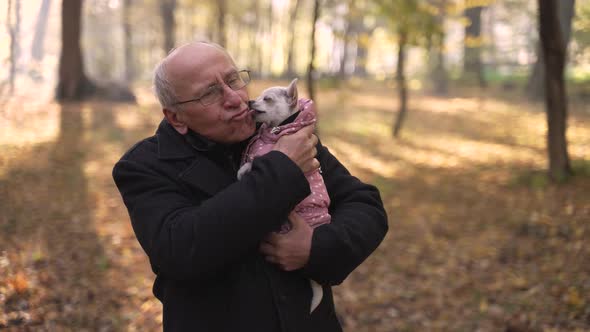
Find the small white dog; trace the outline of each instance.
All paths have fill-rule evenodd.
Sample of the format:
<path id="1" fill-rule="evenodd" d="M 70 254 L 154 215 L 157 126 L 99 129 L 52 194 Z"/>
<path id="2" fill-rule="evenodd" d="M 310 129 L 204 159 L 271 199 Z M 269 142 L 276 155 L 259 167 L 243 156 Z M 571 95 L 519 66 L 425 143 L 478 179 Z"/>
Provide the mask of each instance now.
<path id="1" fill-rule="evenodd" d="M 242 165 L 237 174 L 239 180 L 252 168 L 252 160 L 256 157 L 268 153 L 279 138 L 283 135 L 291 134 L 304 127 L 317 122 L 312 100 L 298 100 L 297 79 L 294 79 L 288 87 L 272 87 L 264 90 L 258 98 L 249 102 L 249 106 L 254 112 L 254 120 L 263 123 L 258 132 L 251 140 L 242 158 Z M 331 218 L 328 212 L 330 201 L 320 170 L 305 175 L 310 183 L 311 194 L 298 204 L 294 210 L 313 228 L 330 222 Z M 319 305 L 323 296 L 322 286 L 310 279 L 313 297 L 311 301 L 310 314 Z M 290 228 L 288 224 L 284 224 L 280 232 L 288 232 Z"/>

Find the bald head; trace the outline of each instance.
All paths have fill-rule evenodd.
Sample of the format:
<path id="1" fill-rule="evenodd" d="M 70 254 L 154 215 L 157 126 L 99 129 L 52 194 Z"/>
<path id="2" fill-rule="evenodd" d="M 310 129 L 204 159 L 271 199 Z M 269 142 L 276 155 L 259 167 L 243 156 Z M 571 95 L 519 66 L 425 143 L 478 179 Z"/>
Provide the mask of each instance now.
<path id="1" fill-rule="evenodd" d="M 198 41 L 185 44 L 172 50 L 155 68 L 153 81 L 155 94 L 163 108 L 170 106 L 178 101 L 178 96 L 198 79 L 201 71 L 207 68 L 209 62 L 213 59 L 223 57 L 235 67 L 235 63 L 231 57 L 224 48 L 217 44 L 205 41 Z"/>

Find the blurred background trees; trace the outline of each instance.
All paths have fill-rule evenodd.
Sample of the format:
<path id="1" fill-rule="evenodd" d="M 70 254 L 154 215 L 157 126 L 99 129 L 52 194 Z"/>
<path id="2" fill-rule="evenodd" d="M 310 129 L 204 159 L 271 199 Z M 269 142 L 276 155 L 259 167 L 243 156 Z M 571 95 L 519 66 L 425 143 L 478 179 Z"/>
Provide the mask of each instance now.
<path id="1" fill-rule="evenodd" d="M 298 76 L 300 96 L 316 98 L 322 141 L 355 176 L 378 187 L 393 226 L 380 248 L 334 292 L 337 312 L 345 331 L 590 331 L 590 159 L 590 0 L 223 0 L 0 0 L 0 243 L 0 331 L 161 331 L 162 306 L 152 293 L 153 274 L 133 231 L 111 174 L 113 164 L 138 140 L 153 134 L 162 114 L 151 91 L 152 69 L 174 47 L 190 41 L 208 39 L 225 45 L 240 68 L 250 69 L 254 80 L 248 87 L 252 97 L 271 85 L 284 85 Z"/>
<path id="2" fill-rule="evenodd" d="M 317 58 L 314 62 L 318 78 L 348 79 L 353 77 L 393 81 L 397 75 L 397 62 L 400 30 L 408 35 L 406 50 L 412 59 L 407 63 L 408 77 L 422 87 L 443 93 L 446 82 L 456 86 L 516 84 L 522 88 L 526 81 L 536 82 L 540 46 L 537 27 L 538 7 L 534 0 L 481 1 L 451 0 L 408 1 L 358 0 L 337 1 L 317 0 L 319 16 L 314 24 L 314 0 L 249 0 L 231 4 L 225 1 L 168 0 L 163 1 L 103 0 L 76 0 L 81 6 L 81 39 L 82 51 L 89 77 L 98 81 L 129 81 L 141 84 L 148 81 L 154 64 L 176 45 L 197 39 L 210 39 L 227 46 L 240 65 L 250 67 L 258 77 L 288 77 L 306 74 L 312 50 L 309 40 L 314 26 L 317 34 Z M 0 53 L 6 64 L 14 63 L 14 69 L 4 72 L 3 83 L 8 83 L 11 76 L 19 76 L 24 79 L 48 56 L 55 57 L 61 39 L 58 33 L 61 3 L 49 0 L 9 0 L 1 5 L 5 42 Z M 571 83 L 587 76 L 590 14 L 588 0 L 566 0 L 558 2 L 562 35 L 569 46 L 566 77 Z M 57 69 L 48 63 L 39 71 L 50 73 Z M 417 24 L 407 23 L 417 18 Z"/>

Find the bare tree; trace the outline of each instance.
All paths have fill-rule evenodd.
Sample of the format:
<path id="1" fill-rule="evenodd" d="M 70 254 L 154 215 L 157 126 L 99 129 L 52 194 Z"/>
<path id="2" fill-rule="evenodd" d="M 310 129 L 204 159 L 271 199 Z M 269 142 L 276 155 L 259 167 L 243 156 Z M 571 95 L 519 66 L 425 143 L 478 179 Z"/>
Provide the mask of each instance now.
<path id="1" fill-rule="evenodd" d="M 37 16 L 37 19 L 35 27 L 35 31 L 33 39 L 31 46 L 31 50 L 32 58 L 37 61 L 42 61 L 44 56 L 44 41 L 47 28 L 47 24 L 49 15 L 49 9 L 51 5 L 51 0 L 43 0 Z"/>
<path id="2" fill-rule="evenodd" d="M 315 91 L 314 82 L 315 70 L 314 65 L 316 49 L 315 42 L 316 28 L 316 24 L 319 17 L 319 0 L 314 0 L 313 16 L 311 24 L 312 24 L 312 30 L 310 38 L 310 59 L 308 67 L 307 78 L 308 91 L 310 99 L 315 100 Z"/>
<path id="3" fill-rule="evenodd" d="M 397 69 L 396 74 L 400 105 L 395 121 L 392 126 L 392 133 L 394 137 L 398 137 L 408 110 L 408 92 L 405 74 L 406 50 L 407 46 L 423 46 L 428 43 L 432 35 L 436 33 L 437 28 L 436 21 L 430 10 L 423 5 L 419 0 L 374 0 L 377 5 L 378 12 L 396 34 L 398 39 Z"/>
<path id="4" fill-rule="evenodd" d="M 463 76 L 470 81 L 475 78 L 481 87 L 485 87 L 487 85 L 485 80 L 482 60 L 481 57 L 481 17 L 484 7 L 480 6 L 475 6 L 466 8 L 464 14 L 469 22 L 465 29 L 464 50 L 464 59 Z"/>
<path id="5" fill-rule="evenodd" d="M 258 17 L 254 43 L 256 49 L 254 49 L 256 57 L 255 61 L 258 68 L 259 75 L 264 76 L 264 55 L 263 48 L 258 46 L 260 45 L 256 43 L 256 38 L 261 38 L 265 35 L 265 30 L 263 22 L 259 17 L 264 17 L 264 2 L 266 1 L 260 0 L 256 0 L 256 12 Z M 271 5 L 269 0 L 269 6 Z"/>
<path id="6" fill-rule="evenodd" d="M 400 25 L 398 29 L 398 56 L 396 78 L 398 84 L 398 88 L 400 105 L 396 120 L 393 129 L 393 136 L 398 137 L 400 131 L 407 113 L 407 85 L 405 75 L 405 51 L 408 40 L 408 33 L 405 27 Z"/>
<path id="7" fill-rule="evenodd" d="M 446 95 L 448 92 L 448 75 L 445 64 L 445 55 L 444 51 L 445 45 L 445 38 L 444 23 L 446 14 L 447 0 L 442 0 L 440 1 L 436 1 L 435 6 L 438 6 L 438 14 L 435 19 L 435 24 L 441 27 L 433 34 L 432 43 L 432 47 L 434 58 L 434 67 L 432 70 L 432 75 L 434 86 L 434 93 L 441 95 Z"/>
<path id="8" fill-rule="evenodd" d="M 343 37 L 342 54 L 340 61 L 339 71 L 338 75 L 340 79 L 345 79 L 347 74 L 346 71 L 346 66 L 349 60 L 349 48 L 352 32 L 353 34 L 353 23 L 357 18 L 359 14 L 359 10 L 357 7 L 355 0 L 349 0 L 347 4 L 347 12 L 345 18 L 345 25 Z"/>
<path id="9" fill-rule="evenodd" d="M 288 47 L 287 58 L 287 69 L 286 74 L 289 78 L 295 75 L 294 62 L 294 55 L 295 35 L 296 19 L 299 8 L 300 2 L 299 0 L 293 0 L 293 5 L 291 9 L 289 22 L 288 37 L 289 39 L 287 47 Z"/>
<path id="10" fill-rule="evenodd" d="M 83 99 L 94 92 L 94 84 L 85 76 L 82 52 L 80 45 L 80 36 L 82 21 L 82 0 L 63 0 L 62 5 L 62 29 L 61 33 L 62 41 L 62 46 L 59 67 L 59 79 L 56 91 L 56 98 L 62 101 Z"/>
<path id="11" fill-rule="evenodd" d="M 226 24 L 225 20 L 227 11 L 226 0 L 218 0 L 216 1 L 217 5 L 217 14 L 218 36 L 217 41 L 220 45 L 225 47 L 227 43 L 226 38 L 227 35 L 226 30 Z"/>
<path id="12" fill-rule="evenodd" d="M 538 0 L 539 6 L 539 26 L 541 46 L 543 52 L 546 76 L 545 80 L 546 98 L 545 96 L 548 127 L 547 140 L 548 144 L 549 166 L 549 175 L 552 180 L 561 180 L 572 174 L 567 147 L 566 131 L 567 127 L 567 99 L 564 81 L 564 71 L 566 55 L 566 44 L 560 26 L 557 0 Z"/>
<path id="13" fill-rule="evenodd" d="M 246 20 L 246 24 L 248 31 L 248 52 L 250 61 L 250 65 L 253 70 L 253 74 L 257 74 L 258 75 L 261 71 L 260 62 L 260 49 L 257 45 L 257 39 L 258 27 L 256 18 L 258 15 L 258 10 L 260 6 L 260 0 L 253 0 L 250 5 L 245 16 Z"/>
<path id="14" fill-rule="evenodd" d="M 273 1 L 271 0 L 268 4 L 266 16 L 268 18 L 266 21 L 266 26 L 265 30 L 271 44 L 274 44 L 273 37 L 274 10 L 273 9 Z M 266 67 L 266 71 L 270 77 L 272 74 L 272 65 L 274 54 L 273 52 L 267 52 Z"/>
<path id="15" fill-rule="evenodd" d="M 354 71 L 354 75 L 363 77 L 367 77 L 367 68 L 366 70 L 368 51 L 368 46 L 369 37 L 373 32 L 377 26 L 370 27 L 365 24 L 363 15 L 355 15 L 353 21 L 351 22 L 352 26 L 351 25 L 352 32 L 355 38 L 357 51 L 355 64 Z"/>
<path id="16" fill-rule="evenodd" d="M 160 9 L 163 26 L 164 36 L 164 42 L 163 44 L 164 54 L 167 54 L 175 45 L 175 39 L 176 23 L 174 14 L 176 7 L 176 0 L 161 0 L 160 5 Z"/>
<path id="17" fill-rule="evenodd" d="M 540 99 L 544 96 L 545 67 L 543 63 L 543 52 L 540 44 L 537 48 L 537 60 L 533 66 L 527 85 L 527 93 L 531 98 Z M 557 5 L 558 9 L 560 30 L 567 49 L 570 40 L 572 27 L 572 20 L 574 16 L 575 6 L 575 0 L 560 0 Z"/>
<path id="18" fill-rule="evenodd" d="M 131 33 L 131 14 L 132 0 L 123 0 L 122 15 L 123 39 L 124 47 L 124 76 L 125 82 L 129 83 L 134 80 L 135 74 L 133 56 L 132 31 Z"/>
<path id="19" fill-rule="evenodd" d="M 9 92 L 11 95 L 14 93 L 16 76 L 17 72 L 17 66 L 19 55 L 19 46 L 20 24 L 20 0 L 15 1 L 14 15 L 12 15 L 13 11 L 12 5 L 14 4 L 9 0 L 7 8 L 7 28 L 10 38 L 10 54 L 9 58 L 10 62 L 9 77 Z"/>

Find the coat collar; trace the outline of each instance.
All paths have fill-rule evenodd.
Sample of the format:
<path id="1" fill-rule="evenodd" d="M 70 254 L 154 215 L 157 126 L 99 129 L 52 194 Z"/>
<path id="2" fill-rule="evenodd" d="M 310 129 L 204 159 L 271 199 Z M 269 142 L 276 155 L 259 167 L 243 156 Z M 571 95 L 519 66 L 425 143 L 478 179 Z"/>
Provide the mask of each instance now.
<path id="1" fill-rule="evenodd" d="M 195 133 L 189 137 L 180 134 L 164 119 L 160 124 L 156 133 L 158 140 L 158 158 L 162 160 L 178 160 L 183 159 L 191 161 L 188 167 L 181 169 L 178 175 L 181 180 L 190 186 L 204 191 L 212 196 L 233 182 L 234 178 L 224 171 L 214 162 L 206 157 L 198 158 L 199 155 L 205 156 L 209 150 L 222 146 L 214 143 Z"/>
<path id="2" fill-rule="evenodd" d="M 281 126 L 294 122 L 293 121 L 299 116 L 300 110 L 298 110 L 278 125 Z"/>
<path id="3" fill-rule="evenodd" d="M 184 159 L 194 157 L 196 152 L 186 141 L 184 137 L 180 134 L 163 118 L 156 132 L 156 134 L 158 141 L 158 155 L 160 159 Z"/>
<path id="4" fill-rule="evenodd" d="M 194 132 L 184 135 L 179 134 L 165 119 L 161 121 L 156 133 L 158 144 L 158 158 L 162 160 L 172 160 L 189 159 L 190 165 L 179 172 L 179 178 L 192 187 L 195 187 L 206 192 L 212 196 L 235 181 L 235 176 L 220 167 L 218 163 L 214 162 L 211 158 L 227 158 L 230 154 L 239 161 L 241 152 L 248 143 L 249 139 L 233 145 L 225 145 L 214 142 Z"/>
<path id="5" fill-rule="evenodd" d="M 156 133 L 158 140 L 158 155 L 160 159 L 184 159 L 194 157 L 197 151 L 200 152 L 207 152 L 215 150 L 223 150 L 232 151 L 236 149 L 243 149 L 249 139 L 233 145 L 225 145 L 214 142 L 203 136 L 189 129 L 189 132 L 185 135 L 180 134 L 168 123 L 166 119 L 163 119 L 160 124 Z"/>

